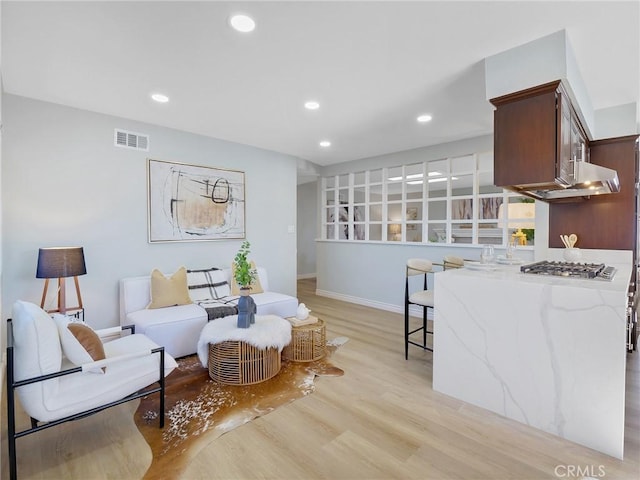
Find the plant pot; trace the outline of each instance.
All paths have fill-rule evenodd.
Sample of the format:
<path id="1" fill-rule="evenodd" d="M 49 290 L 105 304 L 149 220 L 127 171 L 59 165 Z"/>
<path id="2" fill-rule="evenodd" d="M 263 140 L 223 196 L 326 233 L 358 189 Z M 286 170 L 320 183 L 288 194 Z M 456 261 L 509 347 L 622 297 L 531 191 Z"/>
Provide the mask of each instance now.
<path id="1" fill-rule="evenodd" d="M 240 297 L 238 301 L 238 315 L 237 328 L 249 328 L 251 324 L 255 323 L 256 304 L 253 299 L 249 294 L 250 290 L 249 288 L 240 288 Z"/>

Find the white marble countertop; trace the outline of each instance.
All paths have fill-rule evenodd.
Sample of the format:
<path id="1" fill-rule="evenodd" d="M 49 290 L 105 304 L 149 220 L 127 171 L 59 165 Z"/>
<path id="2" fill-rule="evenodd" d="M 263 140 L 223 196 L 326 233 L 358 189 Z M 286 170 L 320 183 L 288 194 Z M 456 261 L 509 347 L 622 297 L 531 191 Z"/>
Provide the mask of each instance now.
<path id="1" fill-rule="evenodd" d="M 626 295 L 632 268 L 632 252 L 618 252 L 605 257 L 596 251 L 586 251 L 581 260 L 614 266 L 618 271 L 612 281 L 571 278 L 520 273 L 520 265 L 494 265 L 490 272 L 464 268 L 440 272 L 435 275 L 435 289 L 433 386 L 435 390 L 618 458 L 623 458 L 626 353 Z M 550 255 L 545 260 L 562 260 L 562 249 Z"/>
<path id="2" fill-rule="evenodd" d="M 493 264 L 490 266 L 491 270 L 478 270 L 466 267 L 461 269 L 440 272 L 436 275 L 447 274 L 469 276 L 480 278 L 502 279 L 505 280 L 557 286 L 562 287 L 570 287 L 604 291 L 615 291 L 626 292 L 631 276 L 631 263 L 627 264 L 621 264 L 607 263 L 607 265 L 615 267 L 617 271 L 613 279 L 610 281 L 595 279 L 586 279 L 548 275 L 525 274 L 520 271 L 520 266 L 535 262 L 527 262 L 520 265 L 511 265 Z"/>

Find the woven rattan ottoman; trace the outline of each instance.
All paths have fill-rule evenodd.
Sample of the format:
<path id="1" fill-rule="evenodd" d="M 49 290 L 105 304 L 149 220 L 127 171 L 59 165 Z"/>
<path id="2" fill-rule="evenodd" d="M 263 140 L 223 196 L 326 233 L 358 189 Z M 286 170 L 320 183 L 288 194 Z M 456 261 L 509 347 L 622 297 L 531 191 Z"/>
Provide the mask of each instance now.
<path id="1" fill-rule="evenodd" d="M 321 318 L 316 323 L 300 326 L 293 326 L 291 332 L 291 343 L 283 349 L 282 355 L 285 359 L 297 362 L 309 362 L 324 358 L 326 351 L 326 329 L 324 321 Z"/>
<path id="2" fill-rule="evenodd" d="M 281 366 L 281 358 L 280 351 L 276 348 L 259 349 L 242 341 L 225 341 L 220 343 L 209 344 L 209 353 L 208 366 L 210 378 L 218 383 L 233 385 L 248 385 L 262 382 L 273 377 L 279 373 Z"/>

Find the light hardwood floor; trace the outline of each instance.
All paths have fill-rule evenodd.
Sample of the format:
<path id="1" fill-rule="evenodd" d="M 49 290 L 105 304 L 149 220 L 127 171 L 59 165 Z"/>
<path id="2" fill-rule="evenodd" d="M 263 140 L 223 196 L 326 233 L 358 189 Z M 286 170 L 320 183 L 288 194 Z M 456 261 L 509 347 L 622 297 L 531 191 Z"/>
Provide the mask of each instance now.
<path id="1" fill-rule="evenodd" d="M 633 480 L 640 479 L 640 352 L 630 353 L 627 372 L 627 393 L 625 461 L 618 460 L 434 392 L 431 387 L 432 354 L 412 347 L 408 361 L 403 360 L 402 315 L 316 296 L 314 279 L 305 279 L 298 283 L 298 296 L 315 314 L 327 321 L 327 337 L 347 336 L 351 340 L 334 354 L 332 362 L 346 371 L 343 377 L 317 379 L 314 393 L 240 427 L 207 444 L 192 460 L 183 479 L 478 479 L 575 479 L 590 475 L 595 478 Z M 141 479 L 150 461 L 150 450 L 130 419 L 137 404 L 132 402 L 84 419 L 17 440 L 20 479 Z M 6 430 L 3 424 L 2 473 L 7 475 Z"/>

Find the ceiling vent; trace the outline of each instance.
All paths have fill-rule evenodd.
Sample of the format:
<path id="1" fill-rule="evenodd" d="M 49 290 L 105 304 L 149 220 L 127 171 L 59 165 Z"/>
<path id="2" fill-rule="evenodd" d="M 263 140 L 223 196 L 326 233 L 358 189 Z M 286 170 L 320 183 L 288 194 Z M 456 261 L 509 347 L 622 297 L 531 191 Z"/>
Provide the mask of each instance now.
<path id="1" fill-rule="evenodd" d="M 114 142 L 115 146 L 134 149 L 138 150 L 149 151 L 149 139 L 148 135 L 141 134 L 127 131 L 119 129 L 115 129 Z"/>

